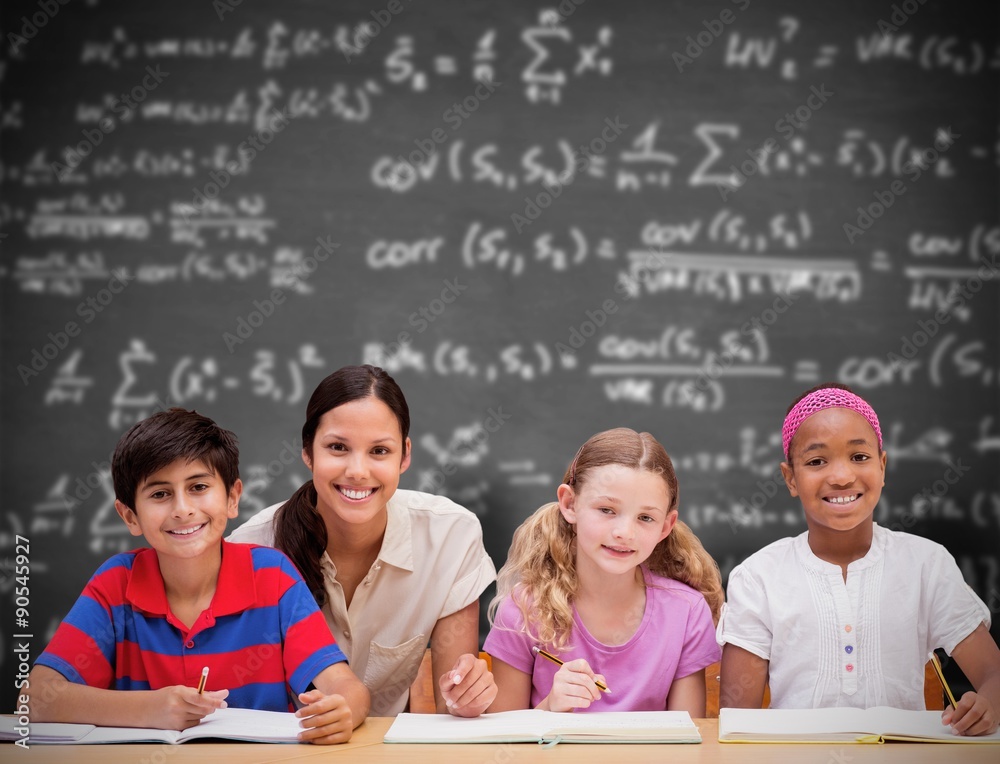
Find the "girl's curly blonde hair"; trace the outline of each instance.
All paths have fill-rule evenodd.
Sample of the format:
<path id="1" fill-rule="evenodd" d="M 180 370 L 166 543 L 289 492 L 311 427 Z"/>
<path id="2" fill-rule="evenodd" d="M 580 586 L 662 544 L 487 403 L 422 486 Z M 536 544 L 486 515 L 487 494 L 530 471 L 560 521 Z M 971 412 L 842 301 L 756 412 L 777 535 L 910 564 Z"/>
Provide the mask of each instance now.
<path id="1" fill-rule="evenodd" d="M 575 531 L 560 512 L 558 502 L 551 502 L 540 507 L 515 531 L 506 562 L 498 573 L 496 595 L 489 607 L 489 617 L 492 624 L 500 604 L 510 595 L 523 616 L 523 630 L 533 640 L 563 650 L 573 625 L 572 604 L 577 588 Z M 668 513 L 678 507 L 678 483 L 672 463 L 664 448 L 652 435 L 625 428 L 617 428 L 596 434 L 583 445 L 564 475 L 563 482 L 578 491 L 591 471 L 602 466 L 615 465 L 644 470 L 661 475 L 666 483 L 670 500 Z M 717 564 L 686 524 L 678 520 L 671 533 L 657 545 L 645 564 L 654 573 L 686 583 L 704 594 L 716 623 L 725 597 Z"/>

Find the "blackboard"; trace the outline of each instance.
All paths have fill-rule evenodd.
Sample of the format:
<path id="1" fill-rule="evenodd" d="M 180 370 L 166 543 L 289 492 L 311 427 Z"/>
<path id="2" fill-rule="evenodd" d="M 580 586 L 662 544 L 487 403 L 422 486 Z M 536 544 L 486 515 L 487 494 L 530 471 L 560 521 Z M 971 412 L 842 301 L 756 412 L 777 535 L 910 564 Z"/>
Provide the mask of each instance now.
<path id="1" fill-rule="evenodd" d="M 1000 357 L 998 174 L 998 10 L 981 2 L 581 2 L 312 2 L 286 0 L 153 3 L 39 0 L 2 4 L 0 252 L 3 369 L 0 549 L 4 622 L 0 642 L 4 688 L 13 683 L 12 635 L 27 633 L 34 658 L 99 562 L 134 543 L 113 511 L 107 459 L 121 431 L 166 404 L 197 408 L 240 435 L 245 490 L 240 519 L 288 496 L 308 475 L 297 456 L 305 400 L 319 378 L 346 363 L 385 365 L 400 383 L 413 411 L 414 461 L 401 486 L 445 493 L 480 515 L 489 552 L 500 567 L 515 527 L 553 492 L 579 444 L 601 428 L 626 426 L 653 431 L 674 457 L 681 483 L 681 513 L 727 573 L 752 550 L 804 528 L 800 510 L 776 479 L 784 408 L 800 391 L 827 379 L 852 384 L 881 415 L 891 461 L 877 522 L 941 540 L 995 615 L 1000 607 Z M 28 581 L 16 581 L 17 536 L 30 541 Z M 27 587 L 26 625 L 14 621 L 18 585 Z"/>

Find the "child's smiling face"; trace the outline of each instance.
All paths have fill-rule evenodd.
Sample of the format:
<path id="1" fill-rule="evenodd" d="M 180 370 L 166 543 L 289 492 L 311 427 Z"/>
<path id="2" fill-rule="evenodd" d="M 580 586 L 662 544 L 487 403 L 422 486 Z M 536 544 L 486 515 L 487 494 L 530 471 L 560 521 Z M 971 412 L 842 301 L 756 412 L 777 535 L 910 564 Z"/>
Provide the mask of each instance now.
<path id="1" fill-rule="evenodd" d="M 789 447 L 789 462 L 782 465 L 782 472 L 791 495 L 800 498 L 811 533 L 826 531 L 843 532 L 850 531 L 865 523 L 871 523 L 874 510 L 878 503 L 884 483 L 886 452 L 880 452 L 876 433 L 865 418 L 850 408 L 832 407 L 809 416 L 800 426 Z"/>
<path id="2" fill-rule="evenodd" d="M 178 459 L 143 479 L 136 489 L 135 508 L 131 508 L 119 501 L 114 502 L 116 509 L 134 536 L 144 536 L 149 545 L 161 555 L 186 559 L 193 559 L 217 553 L 226 528 L 227 520 L 237 517 L 242 484 L 239 479 L 228 492 L 223 480 L 213 468 L 203 461 Z"/>
<path id="3" fill-rule="evenodd" d="M 616 465 L 606 465 L 589 470 L 585 483 L 576 490 L 565 484 L 558 488 L 560 510 L 567 521 L 575 527 L 577 538 L 577 568 L 597 571 L 599 576 L 630 574 L 649 557 L 656 545 L 670 534 L 677 519 L 677 510 L 670 510 L 671 498 L 662 475 L 645 470 Z"/>

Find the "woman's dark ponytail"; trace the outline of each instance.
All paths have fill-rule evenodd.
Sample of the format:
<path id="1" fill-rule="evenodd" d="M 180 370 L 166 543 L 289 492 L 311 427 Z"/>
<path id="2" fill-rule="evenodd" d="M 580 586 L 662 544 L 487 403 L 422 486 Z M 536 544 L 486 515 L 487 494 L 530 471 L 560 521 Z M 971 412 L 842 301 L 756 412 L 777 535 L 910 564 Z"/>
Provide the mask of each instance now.
<path id="1" fill-rule="evenodd" d="M 317 497 L 313 482 L 309 480 L 294 493 L 276 512 L 274 522 L 274 546 L 288 556 L 298 569 L 320 608 L 325 604 L 326 594 L 320 562 L 327 545 L 327 530 L 324 522 L 315 508 Z"/>

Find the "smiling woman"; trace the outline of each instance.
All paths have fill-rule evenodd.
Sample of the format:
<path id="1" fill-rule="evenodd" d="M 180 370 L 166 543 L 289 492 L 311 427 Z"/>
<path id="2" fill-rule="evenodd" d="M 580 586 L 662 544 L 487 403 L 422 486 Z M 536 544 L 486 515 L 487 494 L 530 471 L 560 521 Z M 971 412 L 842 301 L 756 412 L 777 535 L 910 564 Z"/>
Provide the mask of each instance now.
<path id="1" fill-rule="evenodd" d="M 478 598 L 495 577 L 495 568 L 484 547 L 478 517 L 447 498 L 398 488 L 400 476 L 410 465 L 409 411 L 401 389 L 384 370 L 371 366 L 349 366 L 336 371 L 321 382 L 310 398 L 302 431 L 303 460 L 314 476 L 286 502 L 265 509 L 233 532 L 230 541 L 274 545 L 293 559 L 322 609 L 329 626 L 351 666 L 371 692 L 373 715 L 394 715 L 406 709 L 410 690 L 429 641 L 434 669 L 436 708 L 461 716 L 476 716 L 487 708 L 496 695 L 496 686 L 484 660 L 478 658 Z"/>

